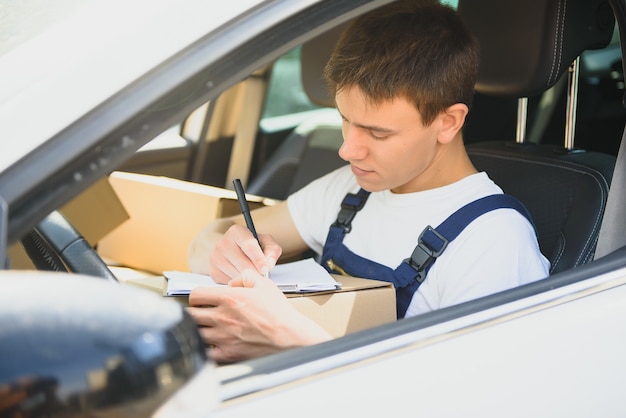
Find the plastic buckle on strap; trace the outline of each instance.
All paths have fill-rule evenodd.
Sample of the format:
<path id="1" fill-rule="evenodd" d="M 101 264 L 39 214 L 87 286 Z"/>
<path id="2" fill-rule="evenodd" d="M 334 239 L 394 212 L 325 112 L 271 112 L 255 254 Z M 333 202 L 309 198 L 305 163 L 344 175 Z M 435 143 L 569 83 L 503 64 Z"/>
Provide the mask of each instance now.
<path id="1" fill-rule="evenodd" d="M 417 273 L 416 279 L 421 283 L 425 278 L 427 270 L 442 253 L 448 245 L 449 241 L 435 229 L 428 225 L 422 232 L 418 240 L 418 244 L 415 248 L 410 258 L 403 260 L 408 263 Z"/>
<path id="2" fill-rule="evenodd" d="M 351 223 L 357 212 L 363 208 L 367 200 L 368 194 L 361 193 L 357 194 L 352 193 L 348 193 L 341 204 L 341 209 L 333 226 L 337 226 L 343 228 L 345 233 L 349 233 L 352 227 Z"/>

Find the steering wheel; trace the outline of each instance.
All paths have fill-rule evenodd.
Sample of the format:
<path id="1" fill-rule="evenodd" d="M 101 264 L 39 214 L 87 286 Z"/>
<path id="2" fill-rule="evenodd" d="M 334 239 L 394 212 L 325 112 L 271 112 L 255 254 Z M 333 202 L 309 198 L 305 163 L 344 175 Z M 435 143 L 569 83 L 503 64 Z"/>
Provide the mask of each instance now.
<path id="1" fill-rule="evenodd" d="M 117 281 L 116 277 L 97 253 L 80 233 L 76 230 L 60 211 L 54 211 L 45 218 L 21 240 L 26 252 L 37 269 L 41 270 L 62 271 L 71 272 L 89 275 L 109 280 Z"/>

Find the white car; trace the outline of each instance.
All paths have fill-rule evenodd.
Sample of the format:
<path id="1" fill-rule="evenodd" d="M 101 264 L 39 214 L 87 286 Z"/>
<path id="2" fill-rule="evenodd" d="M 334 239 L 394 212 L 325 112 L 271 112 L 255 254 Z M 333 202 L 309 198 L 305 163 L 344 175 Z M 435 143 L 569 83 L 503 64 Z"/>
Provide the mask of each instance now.
<path id="1" fill-rule="evenodd" d="M 625 124 L 622 33 L 626 27 L 625 0 L 461 0 L 452 3 L 481 41 L 482 61 L 475 103 L 464 135 L 472 162 L 527 205 L 535 220 L 541 248 L 552 264 L 551 276 L 537 282 L 455 306 L 352 333 L 329 342 L 220 367 L 205 354 L 196 326 L 181 305 L 139 288 L 117 284 L 116 270 L 99 255 L 97 243 L 92 243 L 59 212 L 64 205 L 114 171 L 149 174 L 225 188 L 235 175 L 247 179 L 249 193 L 276 200 L 341 163 L 334 154 L 341 138 L 334 111 L 319 96 L 319 71 L 343 24 L 389 0 L 240 0 L 220 4 L 199 0 L 44 2 L 24 1 L 0 6 L 0 129 L 3 145 L 0 155 L 0 317 L 0 417 L 131 416 L 188 417 L 399 415 L 434 417 L 478 416 L 483 417 L 622 417 L 626 415 L 626 260 L 620 143 Z M 33 265 L 22 267 L 14 254 L 23 247 Z M 320 149 L 310 139 L 317 134 L 329 138 Z M 99 226 L 100 218 L 87 213 L 88 224 Z"/>

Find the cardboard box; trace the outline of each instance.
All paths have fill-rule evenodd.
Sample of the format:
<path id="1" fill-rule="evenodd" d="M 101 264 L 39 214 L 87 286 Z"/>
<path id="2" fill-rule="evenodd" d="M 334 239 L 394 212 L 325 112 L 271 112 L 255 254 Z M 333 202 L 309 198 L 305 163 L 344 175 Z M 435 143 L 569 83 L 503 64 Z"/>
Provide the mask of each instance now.
<path id="1" fill-rule="evenodd" d="M 104 177 L 61 208 L 60 211 L 84 237 L 92 246 L 96 245 L 98 241 L 108 233 L 127 220 L 129 216 L 120 200 L 109 182 L 107 177 Z"/>
<path id="2" fill-rule="evenodd" d="M 140 174 L 120 172 L 113 172 L 109 178 L 109 182 L 128 213 L 129 219 L 99 241 L 97 249 L 100 256 L 107 260 L 126 266 L 159 274 L 166 270 L 188 270 L 187 259 L 187 249 L 194 236 L 212 220 L 241 213 L 234 191 L 170 178 Z M 273 200 L 252 196 L 248 196 L 251 209 L 268 204 L 275 204 Z"/>
<path id="3" fill-rule="evenodd" d="M 389 282 L 334 275 L 335 279 L 342 284 L 342 289 L 337 291 L 302 294 L 286 294 L 290 302 L 301 312 L 315 321 L 322 326 L 334 337 L 339 337 L 357 331 L 395 321 L 396 317 L 396 309 L 395 290 Z M 153 291 L 163 295 L 165 287 L 165 278 L 161 276 L 133 278 L 125 280 L 126 284 L 137 286 Z M 187 305 L 187 297 L 173 297 L 180 302 Z"/>
<path id="4" fill-rule="evenodd" d="M 396 305 L 395 290 L 390 282 L 363 279 L 343 276 L 334 276 L 336 280 L 342 283 L 342 290 L 330 293 L 308 294 L 287 294 L 289 300 L 298 310 L 324 327 L 333 337 L 339 337 L 350 333 L 386 323 L 396 321 Z"/>

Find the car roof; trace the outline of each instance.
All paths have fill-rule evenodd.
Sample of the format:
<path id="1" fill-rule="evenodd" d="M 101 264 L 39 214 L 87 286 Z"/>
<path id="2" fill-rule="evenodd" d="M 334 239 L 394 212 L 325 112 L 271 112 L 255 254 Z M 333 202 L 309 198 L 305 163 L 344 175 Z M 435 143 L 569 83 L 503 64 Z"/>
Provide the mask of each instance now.
<path id="1" fill-rule="evenodd" d="M 15 10 L 6 7 L 3 41 L 0 45 L 0 79 L 3 85 L 0 91 L 0 133 L 13 146 L 0 155 L 0 170 L 9 166 L 80 117 L 151 69 L 227 21 L 260 2 L 260 0 L 249 0 L 234 2 L 227 7 L 213 8 L 210 3 L 201 0 L 165 1 L 135 0 L 131 1 L 116 0 L 108 2 L 91 1 L 83 2 L 26 2 Z M 21 23 L 29 16 L 34 17 L 28 26 Z M 38 10 L 30 10 L 28 5 L 36 6 Z"/>

